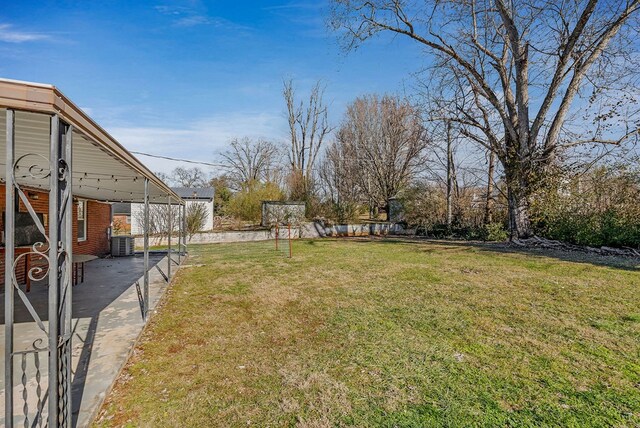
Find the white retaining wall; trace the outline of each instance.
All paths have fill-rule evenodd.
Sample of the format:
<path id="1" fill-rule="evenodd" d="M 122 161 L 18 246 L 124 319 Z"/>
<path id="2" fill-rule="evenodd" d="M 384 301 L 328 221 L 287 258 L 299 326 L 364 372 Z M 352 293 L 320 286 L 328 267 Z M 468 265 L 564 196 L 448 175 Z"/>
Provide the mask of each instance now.
<path id="1" fill-rule="evenodd" d="M 377 236 L 386 235 L 415 235 L 415 229 L 405 229 L 402 225 L 394 223 L 369 223 L 371 224 L 336 225 L 324 228 L 325 232 L 325 236 L 366 236 L 373 235 Z"/>
<path id="2" fill-rule="evenodd" d="M 314 222 L 302 223 L 301 229 L 292 227 L 291 232 L 292 239 L 305 238 L 335 237 L 381 235 L 415 235 L 415 229 L 406 229 L 398 224 L 376 223 L 369 224 L 337 225 L 329 227 L 323 227 L 320 223 Z M 195 234 L 188 243 L 193 244 L 218 243 L 261 241 L 275 239 L 275 229 L 265 230 L 204 232 Z M 150 238 L 151 245 L 167 245 L 166 237 L 160 242 L 154 237 Z M 288 228 L 279 228 L 279 238 L 288 239 Z M 138 248 L 143 246 L 143 237 L 135 237 L 135 244 Z M 172 245 L 177 246 L 177 236 L 172 239 Z"/>

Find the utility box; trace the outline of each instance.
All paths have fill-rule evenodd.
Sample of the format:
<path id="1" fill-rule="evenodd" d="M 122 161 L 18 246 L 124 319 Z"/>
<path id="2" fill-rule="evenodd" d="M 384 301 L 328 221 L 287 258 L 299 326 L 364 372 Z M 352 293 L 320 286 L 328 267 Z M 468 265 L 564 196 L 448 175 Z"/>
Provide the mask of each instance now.
<path id="1" fill-rule="evenodd" d="M 134 240 L 133 236 L 113 236 L 111 239 L 111 255 L 115 257 L 130 256 L 134 255 Z"/>

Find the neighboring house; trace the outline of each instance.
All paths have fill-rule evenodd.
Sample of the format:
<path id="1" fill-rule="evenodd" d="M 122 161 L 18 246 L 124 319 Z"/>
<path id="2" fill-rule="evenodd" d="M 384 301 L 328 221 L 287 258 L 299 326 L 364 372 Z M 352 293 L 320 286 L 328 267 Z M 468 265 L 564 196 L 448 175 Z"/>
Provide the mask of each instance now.
<path id="1" fill-rule="evenodd" d="M 204 204 L 207 211 L 207 217 L 202 231 L 211 231 L 214 227 L 214 200 L 215 192 L 214 188 L 198 188 L 175 187 L 170 188 L 185 201 L 187 213 L 190 205 L 198 203 Z M 128 217 L 131 235 L 137 235 L 142 234 L 142 225 L 140 221 L 142 218 L 143 204 L 135 203 L 131 204 L 121 204 L 130 206 Z M 119 211 L 126 211 L 126 208 L 119 208 Z M 115 220 L 115 211 L 114 213 L 114 222 Z M 174 226 L 177 230 L 177 225 Z M 126 214 L 121 215 L 126 216 Z"/>
<path id="2" fill-rule="evenodd" d="M 113 225 L 113 235 L 127 235 L 131 234 L 131 226 L 132 222 L 131 217 L 131 203 L 115 203 L 112 205 Z"/>
<path id="3" fill-rule="evenodd" d="M 182 198 L 186 203 L 186 210 L 188 211 L 191 204 L 199 203 L 204 204 L 207 213 L 207 217 L 202 231 L 211 231 L 214 227 L 214 204 L 215 190 L 213 187 L 201 188 L 173 187 L 172 190 Z"/>

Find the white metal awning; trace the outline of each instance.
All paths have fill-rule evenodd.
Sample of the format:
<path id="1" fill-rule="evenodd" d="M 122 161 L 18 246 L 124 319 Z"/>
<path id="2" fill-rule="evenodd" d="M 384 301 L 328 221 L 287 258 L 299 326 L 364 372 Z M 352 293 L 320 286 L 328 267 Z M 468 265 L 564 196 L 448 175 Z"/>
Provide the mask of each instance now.
<path id="1" fill-rule="evenodd" d="M 174 202 L 182 203 L 181 198 L 134 156 L 53 86 L 24 82 L 0 79 L 0 164 L 4 164 L 6 157 L 6 109 L 15 109 L 15 157 L 18 167 L 14 173 L 18 184 L 48 190 L 49 181 L 43 171 L 49 171 L 50 131 L 50 117 L 57 113 L 61 120 L 73 126 L 72 187 L 74 196 L 103 201 L 121 201 L 144 202 L 144 178 L 149 179 L 149 192 L 150 202 L 165 203 L 169 195 Z M 5 167 L 0 169 L 0 179 L 5 180 Z"/>

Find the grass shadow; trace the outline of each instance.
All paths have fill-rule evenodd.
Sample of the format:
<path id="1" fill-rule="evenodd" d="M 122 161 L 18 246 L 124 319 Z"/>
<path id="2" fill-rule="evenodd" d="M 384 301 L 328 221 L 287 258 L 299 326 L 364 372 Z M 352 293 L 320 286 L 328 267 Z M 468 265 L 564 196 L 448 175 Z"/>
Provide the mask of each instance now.
<path id="1" fill-rule="evenodd" d="M 550 258 L 568 262 L 588 264 L 633 272 L 640 272 L 640 258 L 636 257 L 607 256 L 577 251 L 561 250 L 541 248 L 529 248 L 512 245 L 506 242 L 491 242 L 444 240 L 414 237 L 368 237 L 338 238 L 360 243 L 375 242 L 387 245 L 413 245 L 417 243 L 438 245 L 438 248 L 427 248 L 422 251 L 430 253 L 446 250 L 447 247 L 457 250 L 467 248 L 473 248 L 481 251 L 505 254 L 519 254 L 541 259 Z"/>

